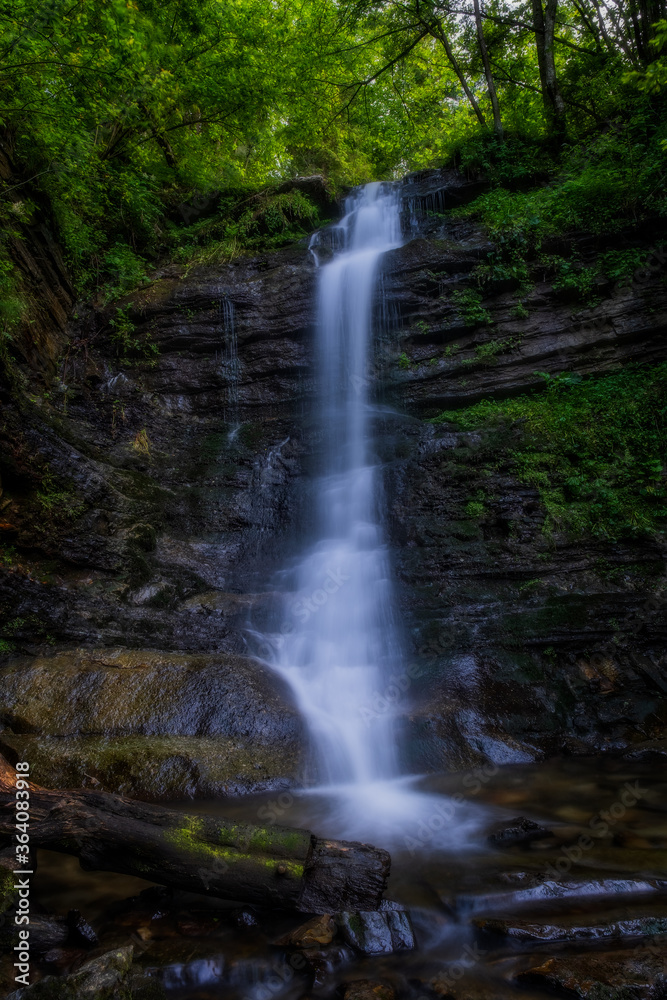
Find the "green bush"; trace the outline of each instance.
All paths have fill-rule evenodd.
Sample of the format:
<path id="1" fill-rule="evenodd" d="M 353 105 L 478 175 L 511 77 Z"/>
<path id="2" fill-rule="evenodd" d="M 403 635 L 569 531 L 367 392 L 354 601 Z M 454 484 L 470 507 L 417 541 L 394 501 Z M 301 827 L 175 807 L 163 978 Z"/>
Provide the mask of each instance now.
<path id="1" fill-rule="evenodd" d="M 488 310 L 482 306 L 482 294 L 473 289 L 469 288 L 461 290 L 457 290 L 453 292 L 451 298 L 455 307 L 462 317 L 466 326 L 473 327 L 484 325 L 488 325 L 492 323 L 492 317 Z"/>

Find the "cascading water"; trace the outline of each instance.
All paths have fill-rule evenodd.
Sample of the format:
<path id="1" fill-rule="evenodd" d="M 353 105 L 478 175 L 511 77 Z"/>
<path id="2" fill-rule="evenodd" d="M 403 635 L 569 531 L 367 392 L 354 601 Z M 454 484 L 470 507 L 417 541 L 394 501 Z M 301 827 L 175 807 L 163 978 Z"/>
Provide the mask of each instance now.
<path id="1" fill-rule="evenodd" d="M 351 196 L 337 234 L 344 249 L 319 271 L 318 360 L 320 375 L 320 423 L 323 445 L 323 464 L 316 488 L 318 542 L 304 557 L 298 569 L 298 596 L 290 603 L 294 627 L 281 644 L 274 663 L 291 682 L 312 736 L 319 780 L 337 784 L 370 782 L 396 773 L 395 754 L 390 721 L 386 715 L 375 716 L 372 709 L 398 656 L 392 617 L 389 568 L 377 507 L 376 476 L 369 453 L 367 369 L 377 268 L 382 253 L 400 244 L 399 199 L 394 186 L 369 185 Z"/>
<path id="2" fill-rule="evenodd" d="M 322 440 L 322 465 L 315 485 L 317 542 L 299 559 L 289 587 L 281 633 L 264 637 L 263 650 L 269 662 L 291 685 L 310 733 L 316 774 L 311 782 L 326 799 L 326 812 L 337 802 L 336 816 L 327 815 L 326 830 L 346 835 L 389 839 L 440 808 L 440 800 L 411 790 L 412 778 L 400 778 L 396 721 L 384 696 L 395 679 L 405 677 L 394 614 L 389 562 L 381 521 L 379 475 L 372 457 L 368 371 L 380 259 L 384 253 L 401 245 L 401 200 L 399 185 L 371 184 L 354 192 L 347 200 L 345 217 L 331 233 L 334 257 L 320 268 L 318 318 L 319 421 Z"/>

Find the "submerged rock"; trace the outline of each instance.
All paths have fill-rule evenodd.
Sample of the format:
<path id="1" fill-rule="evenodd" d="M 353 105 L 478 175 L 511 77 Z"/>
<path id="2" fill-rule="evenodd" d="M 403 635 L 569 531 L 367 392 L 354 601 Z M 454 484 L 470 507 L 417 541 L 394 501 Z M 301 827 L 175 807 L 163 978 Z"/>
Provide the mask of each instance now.
<path id="1" fill-rule="evenodd" d="M 128 1000 L 130 993 L 122 987 L 132 964 L 133 946 L 127 946 L 107 953 L 83 964 L 76 972 L 64 977 L 54 977 L 48 976 L 29 986 L 10 994 L 7 1000 L 62 1000 Z"/>
<path id="2" fill-rule="evenodd" d="M 307 949 L 330 944 L 337 932 L 337 926 L 331 915 L 324 914 L 313 918 L 281 938 L 275 943 L 281 945 L 290 945 L 297 948 Z"/>
<path id="3" fill-rule="evenodd" d="M 551 957 L 519 974 L 516 979 L 521 985 L 568 991 L 568 995 L 587 1000 L 601 1000 L 608 997 L 614 1000 L 662 1000 L 667 994 L 667 946 L 663 943 L 655 942 L 644 948 L 637 948 L 629 951 L 595 952 L 572 956 L 561 956 Z"/>
<path id="4" fill-rule="evenodd" d="M 608 919 L 598 916 L 586 921 L 576 917 L 551 917 L 545 920 L 514 918 L 477 918 L 472 922 L 479 930 L 524 942 L 536 941 L 563 942 L 595 942 L 613 939 L 649 937 L 667 935 L 667 913 L 648 913 Z"/>
<path id="5" fill-rule="evenodd" d="M 386 982 L 369 980 L 356 980 L 351 982 L 346 983 L 343 988 L 343 1000 L 394 1000 L 395 996 L 394 988 Z"/>
<path id="6" fill-rule="evenodd" d="M 533 821 L 524 817 L 518 817 L 510 821 L 499 824 L 495 832 L 489 835 L 488 840 L 490 844 L 496 847 L 502 847 L 527 844 L 535 840 L 553 836 L 552 832 Z"/>

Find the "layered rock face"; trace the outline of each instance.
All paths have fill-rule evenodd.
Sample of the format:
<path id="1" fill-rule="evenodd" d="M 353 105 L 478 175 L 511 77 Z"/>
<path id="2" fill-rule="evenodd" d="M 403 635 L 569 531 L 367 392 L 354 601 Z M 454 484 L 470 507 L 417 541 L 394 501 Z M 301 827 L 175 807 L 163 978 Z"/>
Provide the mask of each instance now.
<path id="1" fill-rule="evenodd" d="M 6 406 L 3 422 L 3 563 L 1 590 L 4 655 L 59 652 L 57 657 L 8 667 L 2 719 L 11 731 L 32 740 L 44 783 L 86 783 L 84 776 L 140 794 L 219 794 L 294 782 L 301 767 L 300 727 L 287 693 L 248 652 L 253 632 L 266 626 L 276 601 L 266 587 L 272 570 L 282 561 L 303 500 L 304 402 L 312 377 L 310 354 L 314 268 L 306 244 L 257 259 L 188 275 L 175 269 L 158 276 L 144 291 L 103 314 L 92 314 L 75 327 L 55 385 L 36 385 L 29 404 Z M 149 650 L 130 670 L 126 653 L 110 666 L 107 647 Z M 27 723 L 12 701 L 20 676 L 22 705 L 40 705 L 43 710 Z M 151 720 L 148 725 L 132 693 L 138 683 Z M 26 744 L 10 732 L 3 746 L 16 754 Z M 127 714 L 120 729 L 112 720 L 125 698 Z M 53 703 L 70 705 L 67 723 Z M 215 654 L 205 668 L 197 650 Z M 219 720 L 210 725 L 211 706 L 218 704 Z"/>
<path id="2" fill-rule="evenodd" d="M 262 628 L 280 623 L 271 578 L 308 527 L 310 470 L 319 446 L 310 418 L 314 387 L 312 344 L 316 268 L 306 243 L 207 270 L 165 269 L 139 294 L 75 323 L 55 383 L 30 385 L 30 401 L 5 407 L 2 429 L 2 635 L 8 696 L 2 698 L 6 747 L 31 739 L 43 768 L 37 780 L 95 781 L 144 794 L 215 794 L 299 780 L 303 740 L 289 696 L 253 657 Z M 665 552 L 651 539 L 619 544 L 544 533 L 540 496 L 501 465 L 493 469 L 484 437 L 427 422 L 440 411 L 494 395 L 516 395 L 542 383 L 536 372 L 603 372 L 626 362 L 666 358 L 667 290 L 659 267 L 648 266 L 628 284 L 600 287 L 593 307 L 570 303 L 539 275 L 528 295 L 501 284 L 482 302 L 492 324 L 468 323 L 453 293 L 471 286 L 470 271 L 493 251 L 484 233 L 471 221 L 449 222 L 431 212 L 479 193 L 455 175 L 432 173 L 407 184 L 413 236 L 384 260 L 376 359 L 378 453 L 385 464 L 387 523 L 405 632 L 406 673 L 380 700 L 378 712 L 397 702 L 405 720 L 411 767 L 435 769 L 633 746 L 660 736 L 667 712 L 664 612 L 659 600 Z M 115 729 L 101 706 L 97 728 L 89 726 L 84 681 L 97 684 L 116 702 L 109 677 L 125 677 L 131 692 L 141 669 L 158 687 L 163 676 L 172 714 L 160 715 L 158 697 L 150 725 L 127 694 L 127 726 Z M 46 705 L 43 718 L 26 722 L 14 698 L 27 706 L 50 671 L 73 710 L 68 722 Z M 120 775 L 138 745 L 156 761 L 153 780 Z M 133 650 L 149 664 L 123 669 L 103 664 L 113 648 Z M 483 517 L 469 515 L 470 500 L 482 487 L 489 500 Z M 209 697 L 229 705 L 212 730 L 207 722 Z M 235 763 L 225 771 L 211 741 L 221 739 Z M 110 761 L 100 742 L 111 738 L 128 748 Z M 194 675 L 206 696 L 190 705 L 187 691 Z M 255 724 L 235 729 L 229 719 L 264 719 L 261 739 Z M 599 249 L 581 236 L 575 246 L 583 256 Z M 73 763 L 86 744 L 85 769 Z M 641 244 L 646 236 L 634 232 L 623 238 Z"/>

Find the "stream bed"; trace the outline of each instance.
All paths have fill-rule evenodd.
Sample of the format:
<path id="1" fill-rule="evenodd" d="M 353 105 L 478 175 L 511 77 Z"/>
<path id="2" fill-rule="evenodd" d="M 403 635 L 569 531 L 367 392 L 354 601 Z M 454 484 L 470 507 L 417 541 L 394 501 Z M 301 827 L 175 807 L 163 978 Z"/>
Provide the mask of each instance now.
<path id="1" fill-rule="evenodd" d="M 621 999 L 667 996 L 667 774 L 658 747 L 629 758 L 559 759 L 536 765 L 487 765 L 478 770 L 414 779 L 412 795 L 433 805 L 431 815 L 405 816 L 393 835 L 379 829 L 373 843 L 392 851 L 392 870 L 387 896 L 408 911 L 414 934 L 415 949 L 366 955 L 337 932 L 329 943 L 296 948 L 285 941 L 308 917 L 230 904 L 192 894 L 176 894 L 133 878 L 81 871 L 76 860 L 42 851 L 33 883 L 33 897 L 45 914 L 79 910 L 98 935 L 98 944 L 85 957 L 132 944 L 135 962 L 146 972 L 143 996 L 186 998 L 228 997 L 233 1000 L 343 996 L 348 1000 L 447 997 L 466 1000 L 555 995 Z M 321 836 L 343 836 L 350 821 L 349 802 L 341 813 L 339 796 L 318 792 L 281 791 L 258 797 L 186 805 L 189 811 L 213 812 L 242 821 L 308 828 Z M 40 972 L 67 972 L 82 962 L 83 952 L 61 947 L 41 961 Z M 371 799 L 359 823 L 371 832 L 375 818 Z"/>

